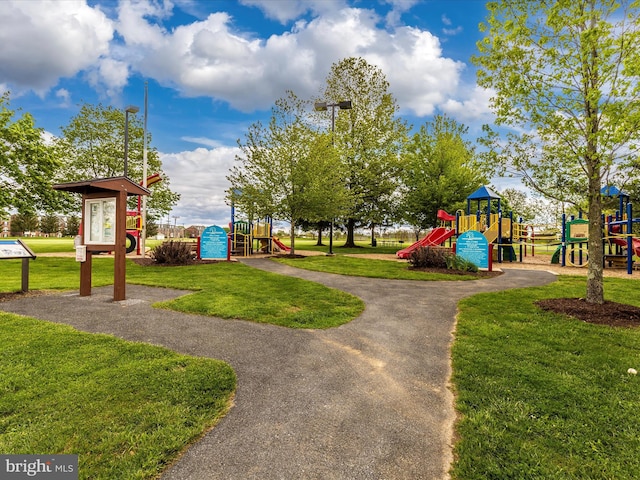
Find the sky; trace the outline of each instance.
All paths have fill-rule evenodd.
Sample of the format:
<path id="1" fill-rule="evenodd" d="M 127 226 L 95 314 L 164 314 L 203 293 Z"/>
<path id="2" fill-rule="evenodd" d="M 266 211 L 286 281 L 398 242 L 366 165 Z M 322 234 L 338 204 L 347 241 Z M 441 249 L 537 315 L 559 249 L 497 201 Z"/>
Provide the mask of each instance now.
<path id="1" fill-rule="evenodd" d="M 486 17 L 485 0 L 48 0 L 1 0 L 0 5 L 0 92 L 11 91 L 11 109 L 32 113 L 37 126 L 56 137 L 78 112 L 82 103 L 107 105 L 123 109 L 128 105 L 138 105 L 143 116 L 145 82 L 148 86 L 148 129 L 173 189 L 182 197 L 165 221 L 181 225 L 228 225 L 231 208 L 225 203 L 226 177 L 238 151 L 237 143 L 255 121 L 268 121 L 272 105 L 290 89 L 300 98 L 318 98 L 332 65 L 347 57 L 361 57 L 384 71 L 403 118 L 416 128 L 442 113 L 467 126 L 471 137 L 479 136 L 481 125 L 494 120 L 489 108 L 490 93 L 477 85 L 475 69 L 470 60 L 481 37 L 478 26 Z"/>

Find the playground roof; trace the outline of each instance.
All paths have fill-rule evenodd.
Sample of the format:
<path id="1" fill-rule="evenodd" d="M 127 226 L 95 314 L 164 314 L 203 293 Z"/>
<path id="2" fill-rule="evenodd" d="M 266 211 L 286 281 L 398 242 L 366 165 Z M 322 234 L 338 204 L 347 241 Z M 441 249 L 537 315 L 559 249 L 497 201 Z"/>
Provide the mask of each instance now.
<path id="1" fill-rule="evenodd" d="M 496 199 L 500 199 L 501 197 L 486 186 L 483 186 L 477 190 L 473 193 L 467 197 L 467 200 L 475 200 Z"/>
<path id="2" fill-rule="evenodd" d="M 603 186 L 600 192 L 601 194 L 608 197 L 621 196 L 627 196 L 628 198 L 628 195 L 618 189 L 617 187 L 613 186 Z"/>

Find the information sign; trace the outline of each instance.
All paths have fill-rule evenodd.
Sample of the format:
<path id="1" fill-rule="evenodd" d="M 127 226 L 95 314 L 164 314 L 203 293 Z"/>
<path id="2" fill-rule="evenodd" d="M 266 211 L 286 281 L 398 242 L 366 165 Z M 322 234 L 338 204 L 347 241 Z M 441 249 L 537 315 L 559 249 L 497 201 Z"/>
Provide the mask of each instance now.
<path id="1" fill-rule="evenodd" d="M 458 237 L 456 244 L 456 255 L 457 255 L 474 264 L 480 268 L 489 268 L 489 245 L 485 236 L 477 231 L 472 230 L 465 232 Z"/>
<path id="2" fill-rule="evenodd" d="M 218 226 L 208 226 L 202 233 L 200 243 L 200 257 L 203 259 L 222 259 L 226 260 L 228 257 L 228 247 L 227 234 L 224 229 Z"/>

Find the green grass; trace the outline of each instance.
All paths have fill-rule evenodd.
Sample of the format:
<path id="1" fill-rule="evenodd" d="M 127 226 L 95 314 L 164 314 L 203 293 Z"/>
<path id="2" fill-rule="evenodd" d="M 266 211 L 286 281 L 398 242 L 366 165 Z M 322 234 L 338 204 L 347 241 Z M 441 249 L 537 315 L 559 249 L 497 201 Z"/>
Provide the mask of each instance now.
<path id="1" fill-rule="evenodd" d="M 584 295 L 584 277 L 563 277 L 553 284 L 543 287 L 477 295 L 461 302 L 453 354 L 453 381 L 457 394 L 457 408 L 460 414 L 457 429 L 456 461 L 452 471 L 454 479 L 634 479 L 640 470 L 640 415 L 640 377 L 627 374 L 628 367 L 640 369 L 640 329 L 613 328 L 589 324 L 540 310 L 534 306 L 535 300 L 554 297 L 579 297 Z M 624 279 L 604 279 L 607 299 L 640 306 L 639 281 Z"/>
<path id="2" fill-rule="evenodd" d="M 364 309 L 364 303 L 354 296 L 313 282 L 257 270 L 236 262 L 176 267 L 141 267 L 128 260 L 127 265 L 127 283 L 192 290 L 196 292 L 171 301 L 160 303 L 155 306 L 186 312 L 228 318 L 234 318 L 295 328 L 327 328 L 343 324 L 358 316 Z M 40 257 L 30 263 L 30 290 L 79 289 L 79 264 L 74 258 L 58 257 Z M 19 291 L 21 282 L 21 260 L 3 260 L 0 264 L 0 292 Z M 112 285 L 113 281 L 113 258 L 97 256 L 93 258 L 92 286 Z"/>
<path id="3" fill-rule="evenodd" d="M 82 333 L 70 327 L 0 312 L 0 452 L 7 454 L 23 454 L 40 453 L 79 455 L 79 479 L 153 479 L 189 444 L 197 439 L 227 412 L 235 388 L 236 378 L 230 366 L 220 361 L 179 355 L 163 348 L 123 341 L 110 336 Z"/>
<path id="4" fill-rule="evenodd" d="M 284 264 L 299 268 L 316 271 L 346 275 L 377 278 L 434 281 L 446 281 L 473 280 L 479 278 L 472 275 L 433 273 L 410 270 L 406 262 L 358 258 L 339 255 L 335 256 L 312 256 L 304 258 L 287 258 L 281 257 L 274 260 Z"/>

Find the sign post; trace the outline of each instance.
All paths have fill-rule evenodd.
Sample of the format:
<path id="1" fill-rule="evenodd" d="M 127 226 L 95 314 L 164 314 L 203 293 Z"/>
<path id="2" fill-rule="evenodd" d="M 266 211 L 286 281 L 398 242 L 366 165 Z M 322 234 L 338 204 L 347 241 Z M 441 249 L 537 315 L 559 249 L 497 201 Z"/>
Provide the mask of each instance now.
<path id="1" fill-rule="evenodd" d="M 227 260 L 229 251 L 229 243 L 227 238 L 227 234 L 224 229 L 218 226 L 209 226 L 202 232 L 200 242 L 200 258 L 205 259 L 222 259 Z"/>
<path id="2" fill-rule="evenodd" d="M 149 190 L 133 182 L 127 177 L 113 177 L 54 185 L 55 190 L 67 191 L 82 194 L 82 232 L 80 240 L 75 248 L 85 247 L 85 255 L 76 251 L 77 258 L 81 260 L 80 277 L 80 296 L 91 296 L 92 252 L 114 251 L 114 301 L 126 300 L 126 211 L 127 197 L 135 195 L 149 195 Z"/>
<path id="3" fill-rule="evenodd" d="M 28 292 L 29 288 L 29 259 L 36 259 L 36 255 L 19 239 L 17 240 L 0 240 L 0 259 L 22 259 L 21 291 L 24 293 Z"/>

